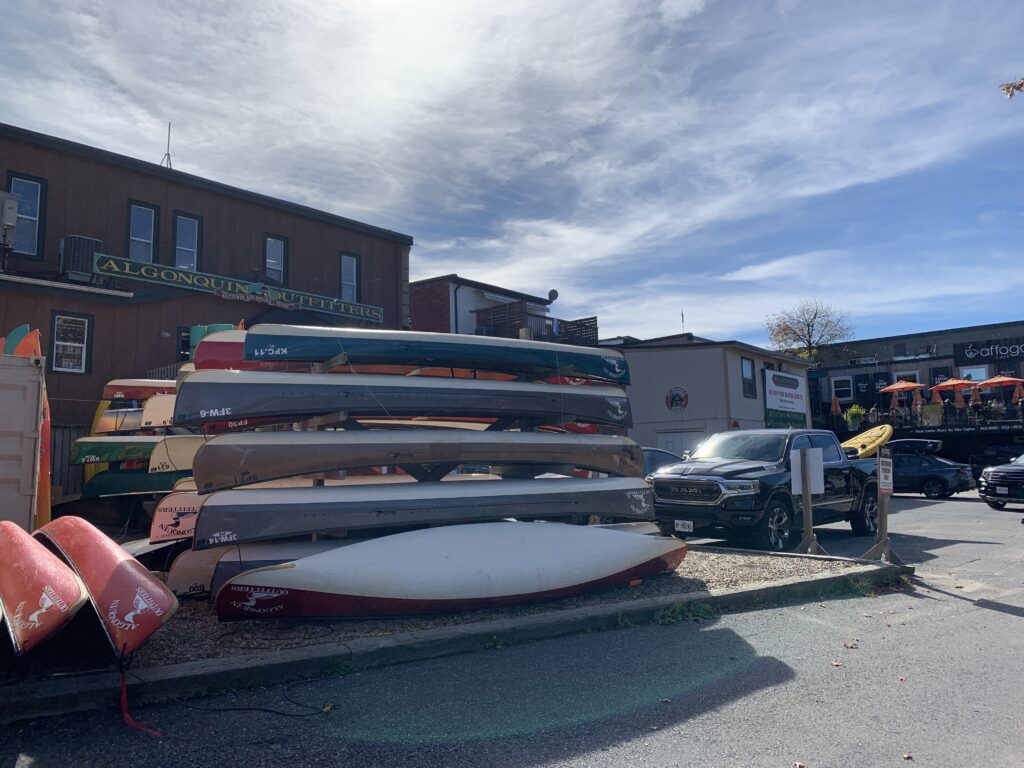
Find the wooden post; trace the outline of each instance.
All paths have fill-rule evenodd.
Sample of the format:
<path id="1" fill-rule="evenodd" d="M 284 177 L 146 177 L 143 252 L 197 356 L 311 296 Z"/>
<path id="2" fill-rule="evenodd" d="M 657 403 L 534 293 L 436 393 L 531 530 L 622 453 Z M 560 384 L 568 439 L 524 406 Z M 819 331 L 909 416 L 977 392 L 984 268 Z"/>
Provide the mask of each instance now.
<path id="1" fill-rule="evenodd" d="M 883 447 L 878 450 L 876 462 L 877 491 L 878 495 L 878 512 L 879 516 L 875 544 L 863 555 L 861 559 L 884 561 L 894 565 L 905 566 L 904 562 L 892 551 L 888 531 L 888 511 L 889 501 L 892 491 L 892 456 L 891 449 Z"/>
<path id="2" fill-rule="evenodd" d="M 824 555 L 828 554 L 820 545 L 813 530 L 813 517 L 809 453 L 809 448 L 800 448 L 801 496 L 803 519 L 803 537 L 794 551 L 801 554 Z"/>

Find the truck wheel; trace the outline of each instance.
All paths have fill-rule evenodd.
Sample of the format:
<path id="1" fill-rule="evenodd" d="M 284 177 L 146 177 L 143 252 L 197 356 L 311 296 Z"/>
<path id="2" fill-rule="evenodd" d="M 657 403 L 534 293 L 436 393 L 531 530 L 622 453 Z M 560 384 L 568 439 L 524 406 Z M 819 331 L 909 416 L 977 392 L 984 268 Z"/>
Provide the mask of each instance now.
<path id="1" fill-rule="evenodd" d="M 790 505 L 780 495 L 770 499 L 761 519 L 754 530 L 754 543 L 757 548 L 778 552 L 784 551 L 790 543 L 793 525 L 793 514 Z"/>
<path id="2" fill-rule="evenodd" d="M 872 484 L 866 487 L 859 509 L 854 514 L 850 521 L 851 527 L 854 534 L 859 536 L 866 535 L 873 535 L 877 532 L 879 512 L 876 487 Z"/>
<path id="3" fill-rule="evenodd" d="M 1006 502 L 996 501 L 990 500 L 986 500 L 986 504 L 990 507 L 997 510 L 1003 510 L 1006 506 Z"/>
<path id="4" fill-rule="evenodd" d="M 921 491 L 927 499 L 941 499 L 947 491 L 946 483 L 940 479 L 934 478 L 929 478 L 924 480 L 921 486 Z"/>

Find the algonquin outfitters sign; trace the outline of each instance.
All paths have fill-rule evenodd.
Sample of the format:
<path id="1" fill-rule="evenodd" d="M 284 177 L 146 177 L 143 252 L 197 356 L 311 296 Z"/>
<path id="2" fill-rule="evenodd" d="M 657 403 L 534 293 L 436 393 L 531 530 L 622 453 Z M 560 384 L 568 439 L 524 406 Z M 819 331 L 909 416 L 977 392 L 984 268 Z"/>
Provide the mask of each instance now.
<path id="1" fill-rule="evenodd" d="M 383 308 L 375 306 L 343 301 L 339 299 L 256 283 L 252 283 L 229 277 L 186 270 L 168 266 L 139 262 L 98 253 L 94 257 L 93 271 L 97 274 L 142 281 L 173 287 L 213 294 L 225 299 L 263 304 L 291 310 L 306 310 L 377 323 L 384 323 Z"/>

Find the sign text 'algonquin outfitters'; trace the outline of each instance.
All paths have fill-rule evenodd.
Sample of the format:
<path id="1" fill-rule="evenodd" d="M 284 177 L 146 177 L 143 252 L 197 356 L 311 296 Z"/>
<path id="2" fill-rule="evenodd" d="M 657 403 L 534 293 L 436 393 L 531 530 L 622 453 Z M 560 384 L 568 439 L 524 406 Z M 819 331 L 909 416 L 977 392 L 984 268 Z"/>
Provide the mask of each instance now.
<path id="1" fill-rule="evenodd" d="M 93 271 L 98 274 L 142 281 L 168 286 L 214 294 L 225 299 L 261 303 L 288 309 L 300 309 L 379 323 L 383 323 L 383 308 L 375 306 L 343 301 L 339 299 L 270 286 L 259 283 L 250 283 L 231 277 L 191 271 L 173 267 L 134 261 L 98 253 L 94 257 Z"/>

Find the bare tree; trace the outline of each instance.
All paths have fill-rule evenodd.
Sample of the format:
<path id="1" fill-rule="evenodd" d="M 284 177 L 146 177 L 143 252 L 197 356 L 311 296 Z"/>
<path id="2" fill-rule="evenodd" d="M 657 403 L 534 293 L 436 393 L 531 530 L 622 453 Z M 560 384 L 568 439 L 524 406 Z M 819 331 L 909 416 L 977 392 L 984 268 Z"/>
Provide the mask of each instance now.
<path id="1" fill-rule="evenodd" d="M 814 359 L 820 346 L 847 340 L 853 336 L 853 329 L 847 312 L 836 309 L 831 304 L 817 300 L 805 300 L 799 304 L 780 312 L 767 317 L 765 327 L 772 345 L 775 349 L 809 359 Z"/>
<path id="2" fill-rule="evenodd" d="M 1000 87 L 1008 99 L 1012 99 L 1016 93 L 1024 93 L 1024 77 L 1019 80 L 1014 82 L 1003 83 Z"/>

